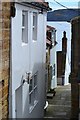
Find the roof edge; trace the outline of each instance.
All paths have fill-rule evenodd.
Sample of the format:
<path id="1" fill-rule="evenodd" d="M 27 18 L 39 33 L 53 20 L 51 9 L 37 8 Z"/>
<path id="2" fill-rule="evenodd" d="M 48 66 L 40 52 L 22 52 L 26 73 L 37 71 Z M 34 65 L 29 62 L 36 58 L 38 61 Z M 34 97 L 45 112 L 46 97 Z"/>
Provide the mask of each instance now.
<path id="1" fill-rule="evenodd" d="M 49 3 L 47 2 L 21 2 L 18 0 L 16 0 L 15 3 L 18 3 L 26 6 L 30 6 L 28 7 L 32 6 L 37 9 L 42 9 L 44 11 L 51 11 L 53 9 L 49 7 Z"/>

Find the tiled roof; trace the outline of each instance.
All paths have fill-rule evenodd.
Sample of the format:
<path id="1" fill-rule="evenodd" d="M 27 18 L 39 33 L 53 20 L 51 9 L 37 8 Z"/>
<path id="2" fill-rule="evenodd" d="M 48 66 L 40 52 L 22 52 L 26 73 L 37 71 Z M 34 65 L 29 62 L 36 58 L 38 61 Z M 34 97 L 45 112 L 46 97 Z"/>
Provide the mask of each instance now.
<path id="1" fill-rule="evenodd" d="M 47 25 L 47 30 L 51 30 L 56 29 L 54 27 Z"/>

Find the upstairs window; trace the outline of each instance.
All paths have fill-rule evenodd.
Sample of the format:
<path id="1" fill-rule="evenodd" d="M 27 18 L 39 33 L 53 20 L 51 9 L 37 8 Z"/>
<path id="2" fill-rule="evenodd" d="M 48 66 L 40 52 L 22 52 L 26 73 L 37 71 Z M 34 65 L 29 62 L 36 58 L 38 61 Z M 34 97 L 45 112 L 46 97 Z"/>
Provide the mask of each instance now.
<path id="1" fill-rule="evenodd" d="M 24 43 L 28 43 L 28 11 L 22 11 L 22 42 Z"/>
<path id="2" fill-rule="evenodd" d="M 33 12 L 33 38 L 32 36 L 33 40 L 37 40 L 37 13 L 35 12 Z"/>

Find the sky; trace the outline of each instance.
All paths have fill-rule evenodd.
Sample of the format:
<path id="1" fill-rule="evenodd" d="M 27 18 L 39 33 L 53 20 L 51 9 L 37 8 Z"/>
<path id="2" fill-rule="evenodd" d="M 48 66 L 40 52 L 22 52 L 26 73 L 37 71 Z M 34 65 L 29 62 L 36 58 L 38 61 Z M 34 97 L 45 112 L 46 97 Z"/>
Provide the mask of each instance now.
<path id="1" fill-rule="evenodd" d="M 63 32 L 66 31 L 67 38 L 68 42 L 67 40 L 68 47 L 67 45 L 68 49 L 67 47 L 68 51 L 69 62 L 70 60 L 71 62 L 71 24 L 67 22 L 47 22 L 48 25 L 55 27 L 57 31 L 56 34 L 56 39 L 58 43 L 57 46 L 57 51 L 62 50 L 62 42 Z M 67 1 L 63 0 L 46 0 L 46 2 L 49 2 L 49 6 L 53 9 L 52 10 L 62 9 L 66 9 L 67 8 L 63 7 L 57 3 L 54 1 L 56 1 L 65 6 L 68 8 L 80 8 L 79 5 L 80 7 L 80 0 L 65 0 Z"/>
<path id="2" fill-rule="evenodd" d="M 65 0 L 67 1 L 63 0 L 56 0 L 57 2 L 58 2 L 63 5 L 67 7 L 68 8 L 79 8 L 80 6 L 80 0 Z M 50 0 L 46 0 L 47 3 L 48 1 L 50 6 L 53 10 L 60 9 L 64 9 L 66 8 L 59 5 L 59 4 L 55 2 L 55 0 Z"/>

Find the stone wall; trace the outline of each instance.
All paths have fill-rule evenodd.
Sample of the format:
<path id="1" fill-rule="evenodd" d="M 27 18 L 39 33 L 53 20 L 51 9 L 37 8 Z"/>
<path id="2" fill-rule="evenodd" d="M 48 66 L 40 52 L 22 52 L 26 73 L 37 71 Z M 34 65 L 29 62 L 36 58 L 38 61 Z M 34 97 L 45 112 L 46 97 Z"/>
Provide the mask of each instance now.
<path id="1" fill-rule="evenodd" d="M 80 76 L 80 17 L 78 18 L 74 18 L 71 22 L 72 28 L 72 32 L 71 47 L 71 72 L 70 76 L 71 88 L 71 111 L 72 117 L 71 115 L 72 119 L 72 120 L 75 119 L 75 120 L 79 120 L 79 96 L 80 98 L 79 94 L 79 90 Z"/>
<path id="2" fill-rule="evenodd" d="M 7 2 L 3 2 L 1 3 L 0 1 L 0 119 L 5 118 L 9 117 L 8 116 L 8 99 L 9 91 L 8 93 L 9 83 L 8 85 L 9 81 L 9 72 L 10 74 L 9 69 L 9 58 L 10 48 L 9 50 L 10 46 L 10 4 L 9 2 L 5 3 Z"/>
<path id="3" fill-rule="evenodd" d="M 1 17 L 2 13 L 2 5 L 0 1 L 0 120 L 2 117 L 2 15 Z"/>

